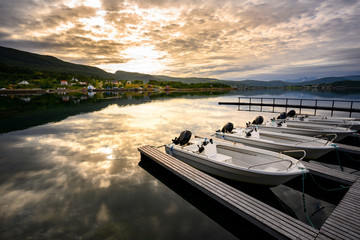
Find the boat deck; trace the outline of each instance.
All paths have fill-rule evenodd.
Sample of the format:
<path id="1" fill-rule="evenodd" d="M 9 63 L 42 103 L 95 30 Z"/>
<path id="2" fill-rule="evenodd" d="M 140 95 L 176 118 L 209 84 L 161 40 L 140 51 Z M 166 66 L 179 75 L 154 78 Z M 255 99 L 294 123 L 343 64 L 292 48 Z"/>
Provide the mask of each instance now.
<path id="1" fill-rule="evenodd" d="M 360 239 L 358 226 L 360 222 L 360 209 L 358 204 L 360 196 L 360 181 L 352 177 L 348 182 L 355 182 L 337 207 L 329 217 L 322 227 L 318 230 L 312 228 L 306 224 L 244 193 L 218 180 L 159 150 L 153 147 L 148 146 L 144 146 L 139 148 L 140 153 L 156 162 L 174 174 L 220 203 L 266 232 L 279 239 Z M 311 171 L 318 172 L 324 172 L 324 169 L 320 170 L 313 166 Z M 337 177 L 346 179 L 342 174 Z M 332 174 L 330 170 L 328 174 Z"/>

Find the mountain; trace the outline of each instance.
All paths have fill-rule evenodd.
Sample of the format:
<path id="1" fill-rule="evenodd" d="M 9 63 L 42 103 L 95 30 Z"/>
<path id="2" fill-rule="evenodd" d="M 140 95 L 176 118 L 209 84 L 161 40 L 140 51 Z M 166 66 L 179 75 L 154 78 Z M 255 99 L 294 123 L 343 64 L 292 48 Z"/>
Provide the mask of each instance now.
<path id="1" fill-rule="evenodd" d="M 186 83 L 221 83 L 237 87 L 275 87 L 298 86 L 311 85 L 328 84 L 341 81 L 360 81 L 360 75 L 337 77 L 329 77 L 306 81 L 309 79 L 305 78 L 294 80 L 281 81 L 279 80 L 269 81 L 247 80 L 239 81 L 221 80 L 213 78 L 196 78 L 198 77 L 184 78 L 172 77 L 161 75 L 154 75 L 138 73 L 134 72 L 118 71 L 113 74 L 105 71 L 96 67 L 66 62 L 54 57 L 27 52 L 0 46 L 0 74 L 4 68 L 7 72 L 7 74 L 13 74 L 22 71 L 25 75 L 27 70 L 62 73 L 71 74 L 104 79 L 129 80 L 143 80 L 146 84 L 149 80 L 166 81 L 174 81 Z"/>
<path id="2" fill-rule="evenodd" d="M 141 80 L 145 82 L 147 82 L 150 80 L 159 80 L 155 78 L 154 77 L 154 76 L 147 74 L 138 73 L 132 72 L 121 71 L 117 71 L 113 74 L 113 78 L 114 78 L 117 80 L 131 80 L 129 81 L 137 80 Z"/>
<path id="3" fill-rule="evenodd" d="M 93 76 L 101 78 L 108 78 L 112 77 L 112 74 L 98 68 L 84 65 L 77 64 L 66 62 L 51 56 L 41 55 L 4 47 L 0 47 L 0 63 L 5 64 L 9 66 L 13 66 L 35 70 L 52 72 L 67 73 L 77 74 L 89 76 Z"/>
<path id="4" fill-rule="evenodd" d="M 327 77 L 314 80 L 302 82 L 300 83 L 295 83 L 294 85 L 300 86 L 303 85 L 315 85 L 324 84 L 328 84 L 336 82 L 345 81 L 360 81 L 360 76 L 346 76 L 342 77 Z"/>
<path id="5" fill-rule="evenodd" d="M 249 80 L 244 80 L 240 82 L 242 83 L 249 86 L 262 87 L 280 87 L 291 86 L 292 84 L 287 82 L 278 80 L 271 81 L 267 81 Z"/>

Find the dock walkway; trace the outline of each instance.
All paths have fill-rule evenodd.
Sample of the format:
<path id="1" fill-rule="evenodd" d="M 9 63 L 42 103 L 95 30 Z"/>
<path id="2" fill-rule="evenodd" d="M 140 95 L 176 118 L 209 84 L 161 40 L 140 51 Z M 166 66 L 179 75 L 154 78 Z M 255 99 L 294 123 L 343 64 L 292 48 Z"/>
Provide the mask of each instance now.
<path id="1" fill-rule="evenodd" d="M 318 235 L 319 231 L 292 217 L 228 185 L 212 177 L 169 155 L 149 146 L 145 146 L 138 149 L 142 154 L 150 158 L 190 184 L 203 192 L 254 224 L 278 239 L 313 239 Z"/>
<path id="2" fill-rule="evenodd" d="M 355 182 L 356 182 L 359 177 L 359 176 L 352 174 L 344 172 L 324 166 L 318 163 L 312 163 L 304 161 L 302 161 L 303 165 L 313 174 L 324 178 L 344 184 L 351 185 Z"/>
<path id="3" fill-rule="evenodd" d="M 360 239 L 360 207 L 359 203 L 360 201 L 360 179 L 358 179 L 352 186 L 344 197 L 322 226 L 320 230 L 319 234 L 316 239 L 352 239 L 356 240 Z"/>
<path id="4" fill-rule="evenodd" d="M 340 203 L 319 230 L 314 229 L 302 222 L 240 191 L 208 175 L 173 157 L 150 146 L 143 146 L 138 149 L 141 154 L 151 159 L 161 165 L 166 169 L 228 208 L 242 217 L 278 239 L 360 239 L 360 232 L 358 227 L 360 222 L 360 208 L 358 204 L 360 197 L 360 180 L 343 174 L 336 173 L 338 179 L 346 179 L 343 181 L 355 182 Z M 310 171 L 325 174 L 326 170 L 330 174 L 334 174 L 330 170 L 308 164 Z"/>
<path id="5" fill-rule="evenodd" d="M 348 145 L 346 144 L 336 143 L 337 147 L 338 145 L 338 150 L 341 151 L 348 153 L 359 155 L 360 155 L 360 147 L 356 146 Z"/>

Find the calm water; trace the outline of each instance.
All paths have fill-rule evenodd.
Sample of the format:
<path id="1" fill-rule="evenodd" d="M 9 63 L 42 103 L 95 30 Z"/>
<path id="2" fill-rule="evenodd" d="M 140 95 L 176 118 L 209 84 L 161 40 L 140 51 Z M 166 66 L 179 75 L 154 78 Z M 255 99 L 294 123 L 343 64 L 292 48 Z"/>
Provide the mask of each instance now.
<path id="1" fill-rule="evenodd" d="M 100 94 L 91 97 L 86 94 L 30 96 L 1 96 L 0 143 L 0 239 L 143 239 L 235 239 L 241 237 L 243 231 L 251 232 L 255 236 L 264 236 L 257 228 L 237 217 L 186 184 L 149 161 L 141 159 L 137 148 L 146 144 L 157 146 L 168 143 L 183 130 L 187 129 L 198 135 L 211 134 L 229 121 L 240 127 L 260 114 L 256 112 L 238 111 L 236 106 L 219 106 L 217 102 L 237 100 L 237 96 L 262 96 L 360 99 L 360 95 L 356 92 L 346 95 L 336 93 L 291 92 L 271 91 L 265 92 L 251 91 L 220 95 L 207 93 L 170 95 L 118 94 L 120 95 Z M 301 177 L 285 185 L 281 185 L 270 189 L 232 183 L 236 187 L 307 223 L 306 217 L 303 212 Z M 306 207 L 313 223 L 318 228 L 325 221 L 345 192 L 323 193 L 314 186 L 309 176 L 306 181 Z M 318 179 L 320 183 L 330 187 L 338 186 Z M 275 113 L 260 113 L 266 118 L 273 117 Z"/>

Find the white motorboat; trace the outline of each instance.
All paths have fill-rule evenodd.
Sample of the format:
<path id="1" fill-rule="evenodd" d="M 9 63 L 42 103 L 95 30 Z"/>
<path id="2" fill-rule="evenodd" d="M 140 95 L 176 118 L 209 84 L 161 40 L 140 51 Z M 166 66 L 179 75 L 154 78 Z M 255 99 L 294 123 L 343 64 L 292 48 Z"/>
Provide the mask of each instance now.
<path id="1" fill-rule="evenodd" d="M 329 119 L 323 118 L 325 119 L 315 118 L 311 118 L 307 115 L 303 115 L 305 116 L 301 116 L 287 117 L 286 119 L 288 123 L 288 126 L 298 124 L 298 125 L 309 124 L 320 125 L 324 126 L 340 127 L 349 128 L 353 130 L 359 131 L 360 129 L 360 121 L 350 120 L 341 120 Z"/>
<path id="2" fill-rule="evenodd" d="M 295 134 L 314 137 L 325 136 L 330 140 L 336 135 L 334 142 L 338 142 L 347 137 L 357 132 L 350 129 L 340 127 L 336 127 L 324 125 L 323 126 L 316 124 L 301 124 L 303 125 L 297 124 L 297 125 L 289 123 L 283 120 L 278 121 L 274 119 L 270 121 L 266 121 L 265 123 L 254 123 L 250 125 L 257 126 L 260 130 L 264 130 L 269 131 L 281 133 Z"/>
<path id="3" fill-rule="evenodd" d="M 303 156 L 303 151 L 307 152 L 306 153 L 305 159 L 311 159 L 313 160 L 319 158 L 329 152 L 335 150 L 335 146 L 330 141 L 318 138 L 300 135 L 283 133 L 268 131 L 254 127 L 247 128 L 237 128 L 225 130 L 220 131 L 220 130 L 215 133 L 215 137 L 230 141 L 242 143 L 248 146 L 260 148 L 278 152 L 282 152 L 292 157 L 299 158 Z"/>
<path id="4" fill-rule="evenodd" d="M 198 169 L 211 174 L 238 181 L 255 184 L 274 186 L 284 183 L 304 173 L 308 172 L 300 161 L 287 155 L 257 148 L 248 147 L 242 144 L 230 143 L 226 141 L 217 141 L 210 139 L 198 138 L 190 139 L 178 145 L 175 138 L 174 143 L 165 145 L 166 154 L 167 153 Z"/>
<path id="5" fill-rule="evenodd" d="M 309 115 L 307 116 L 309 119 L 310 120 L 315 121 L 319 120 L 334 121 L 360 121 L 360 119 L 359 118 L 349 117 L 343 117 L 327 116 L 321 116 L 315 115 L 317 116 Z M 304 116 L 300 114 L 299 116 L 297 113 L 297 116 L 302 117 L 300 116 Z"/>

